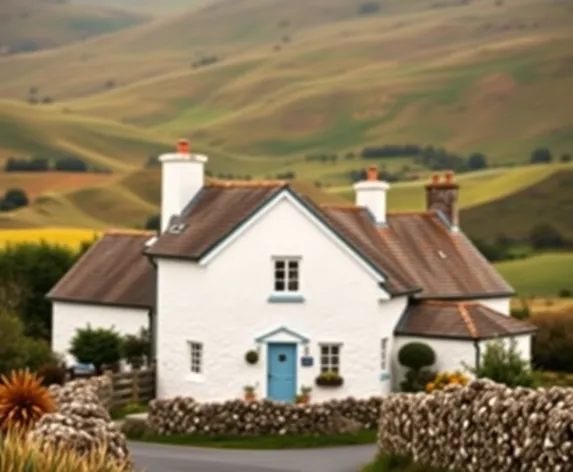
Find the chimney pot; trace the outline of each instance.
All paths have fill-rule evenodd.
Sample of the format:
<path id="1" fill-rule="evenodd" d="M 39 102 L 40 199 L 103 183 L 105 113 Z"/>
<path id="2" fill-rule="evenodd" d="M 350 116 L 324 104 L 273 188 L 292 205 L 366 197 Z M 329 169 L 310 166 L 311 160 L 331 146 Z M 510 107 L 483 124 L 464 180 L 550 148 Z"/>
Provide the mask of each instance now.
<path id="1" fill-rule="evenodd" d="M 377 181 L 378 179 L 378 168 L 375 166 L 371 166 L 367 168 L 367 180 L 370 181 Z"/>
<path id="2" fill-rule="evenodd" d="M 435 174 L 432 177 L 432 183 L 434 184 L 438 184 L 439 182 L 439 175 Z"/>
<path id="3" fill-rule="evenodd" d="M 445 173 L 445 182 L 449 184 L 451 184 L 452 183 L 454 178 L 454 173 L 451 171 L 449 171 Z"/>
<path id="4" fill-rule="evenodd" d="M 189 141 L 182 139 L 178 141 L 177 148 L 177 152 L 180 154 L 189 154 L 190 150 L 190 148 Z"/>

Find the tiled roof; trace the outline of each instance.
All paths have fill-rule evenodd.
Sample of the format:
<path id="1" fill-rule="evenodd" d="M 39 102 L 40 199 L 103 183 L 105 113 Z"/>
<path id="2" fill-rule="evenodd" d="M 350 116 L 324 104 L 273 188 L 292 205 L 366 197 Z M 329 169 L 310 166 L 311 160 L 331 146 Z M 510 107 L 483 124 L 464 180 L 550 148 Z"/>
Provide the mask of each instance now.
<path id="1" fill-rule="evenodd" d="M 455 302 L 423 301 L 409 306 L 395 330 L 395 335 L 401 335 L 461 339 L 488 339 L 511 336 L 519 334 L 529 334 L 534 332 L 538 329 L 532 324 L 500 313 L 478 302 Z"/>
<path id="2" fill-rule="evenodd" d="M 101 237 L 80 259 L 52 289 L 47 296 L 50 300 L 83 303 L 89 303 L 140 308 L 152 308 L 155 304 L 156 281 L 154 268 L 143 252 L 146 243 L 155 233 L 129 232 L 109 232 Z"/>

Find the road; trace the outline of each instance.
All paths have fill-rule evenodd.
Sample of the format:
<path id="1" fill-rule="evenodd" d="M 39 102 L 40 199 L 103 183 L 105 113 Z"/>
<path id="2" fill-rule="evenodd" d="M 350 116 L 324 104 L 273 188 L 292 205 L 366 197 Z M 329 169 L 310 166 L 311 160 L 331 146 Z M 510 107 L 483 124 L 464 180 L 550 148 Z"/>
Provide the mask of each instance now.
<path id="1" fill-rule="evenodd" d="M 259 451 L 245 450 L 228 450 L 152 444 L 146 443 L 130 442 L 129 447 L 137 468 L 149 472 L 358 472 L 362 466 L 373 458 L 375 453 L 375 445 L 314 449 L 292 450 Z"/>

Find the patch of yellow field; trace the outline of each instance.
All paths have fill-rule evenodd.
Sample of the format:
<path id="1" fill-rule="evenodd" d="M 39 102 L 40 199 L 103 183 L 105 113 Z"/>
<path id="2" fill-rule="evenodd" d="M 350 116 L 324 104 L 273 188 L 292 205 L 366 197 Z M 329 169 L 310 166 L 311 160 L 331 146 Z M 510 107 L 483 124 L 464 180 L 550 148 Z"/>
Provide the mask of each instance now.
<path id="1" fill-rule="evenodd" d="M 0 246 L 2 247 L 8 244 L 27 242 L 37 243 L 43 241 L 49 244 L 55 244 L 69 247 L 75 250 L 79 249 L 82 243 L 87 242 L 99 237 L 102 233 L 98 231 L 88 229 L 68 228 L 43 228 L 41 229 L 26 229 L 0 230 Z"/>

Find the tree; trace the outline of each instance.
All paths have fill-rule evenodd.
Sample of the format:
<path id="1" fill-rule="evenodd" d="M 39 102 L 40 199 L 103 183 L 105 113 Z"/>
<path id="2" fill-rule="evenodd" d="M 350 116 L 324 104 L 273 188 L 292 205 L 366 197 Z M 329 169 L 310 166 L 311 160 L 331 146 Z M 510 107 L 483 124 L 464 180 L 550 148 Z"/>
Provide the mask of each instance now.
<path id="1" fill-rule="evenodd" d="M 561 155 L 560 160 L 562 162 L 570 162 L 572 159 L 571 155 L 569 153 L 565 153 Z"/>
<path id="2" fill-rule="evenodd" d="M 487 168 L 487 163 L 485 155 L 481 153 L 473 153 L 468 159 L 468 166 L 470 170 L 479 170 Z"/>
<path id="3" fill-rule="evenodd" d="M 24 336 L 24 327 L 22 322 L 19 317 L 6 311 L 0 311 L 0 374 L 5 374 L 14 369 L 23 368 L 28 368 L 33 371 L 36 371 L 45 365 L 58 362 L 57 356 L 52 352 L 49 344 L 42 340 L 34 339 Z"/>
<path id="4" fill-rule="evenodd" d="M 552 162 L 553 158 L 551 153 L 548 148 L 537 148 L 531 153 L 530 162 L 534 164 L 537 163 L 548 163 Z"/>
<path id="5" fill-rule="evenodd" d="M 29 202 L 28 196 L 24 190 L 17 188 L 12 188 L 7 190 L 0 202 L 0 211 L 10 211 L 22 207 L 27 206 Z"/>
<path id="6" fill-rule="evenodd" d="M 530 243 L 534 249 L 540 250 L 547 249 L 555 249 L 562 248 L 565 242 L 563 237 L 559 231 L 553 226 L 549 224 L 539 224 L 532 228 L 529 237 Z"/>
<path id="7" fill-rule="evenodd" d="M 20 243 L 6 246 L 0 250 L 0 306 L 5 307 L 9 305 L 11 310 L 20 317 L 24 325 L 24 335 L 43 339 L 50 342 L 51 338 L 51 302 L 44 297 L 72 266 L 79 255 L 65 246 L 52 245 L 43 243 Z"/>
<path id="8" fill-rule="evenodd" d="M 144 227 L 146 230 L 153 230 L 158 231 L 160 228 L 160 216 L 159 214 L 151 216 L 147 219 L 145 224 Z"/>
<path id="9" fill-rule="evenodd" d="M 536 384 L 536 377 L 528 361 L 522 358 L 517 348 L 517 341 L 513 338 L 509 340 L 509 346 L 506 345 L 503 339 L 500 339 L 487 343 L 479 366 L 476 367 L 464 366 L 478 378 L 487 378 L 499 383 L 502 383 L 510 387 L 534 387 Z"/>
<path id="10" fill-rule="evenodd" d="M 70 353 L 75 357 L 78 362 L 88 364 L 93 364 L 97 374 L 102 374 L 103 366 L 117 363 L 121 358 L 122 340 L 120 335 L 113 329 L 108 329 L 100 328 L 94 329 L 88 324 L 86 328 L 78 329 L 75 336 L 71 341 Z"/>
<path id="11" fill-rule="evenodd" d="M 146 362 L 149 363 L 151 346 L 149 331 L 143 327 L 138 335 L 129 334 L 125 336 L 122 341 L 122 353 L 123 357 L 132 368 L 137 369 L 141 368 Z"/>
<path id="12" fill-rule="evenodd" d="M 76 157 L 63 157 L 56 160 L 54 168 L 55 171 L 72 172 L 87 172 L 88 168 L 87 164 L 81 159 Z"/>

